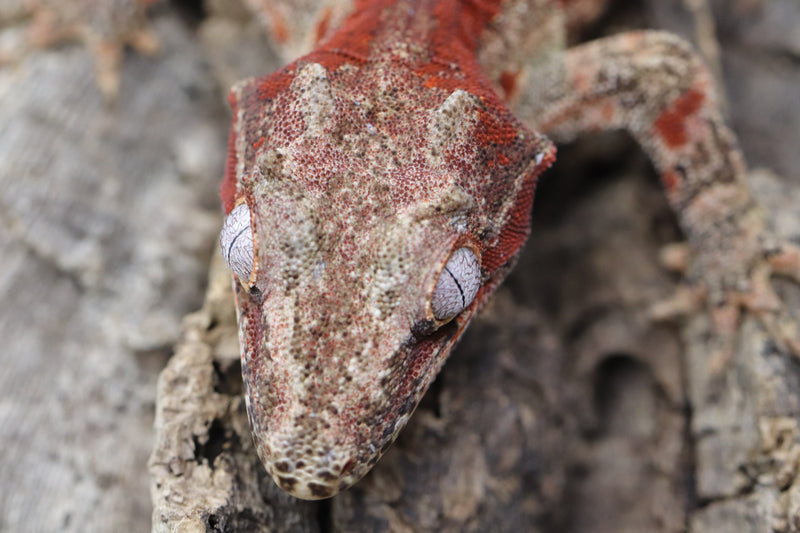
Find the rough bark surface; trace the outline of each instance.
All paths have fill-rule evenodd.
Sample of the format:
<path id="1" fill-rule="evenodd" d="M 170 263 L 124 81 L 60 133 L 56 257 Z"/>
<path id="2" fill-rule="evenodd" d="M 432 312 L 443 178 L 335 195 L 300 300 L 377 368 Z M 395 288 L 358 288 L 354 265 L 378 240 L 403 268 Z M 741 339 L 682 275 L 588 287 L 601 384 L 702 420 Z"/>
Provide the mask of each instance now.
<path id="1" fill-rule="evenodd" d="M 199 306 L 220 217 L 215 191 L 224 157 L 226 111 L 192 35 L 174 13 L 165 12 L 151 21 L 162 41 L 162 54 L 152 59 L 129 53 L 123 65 L 120 93 L 114 105 L 106 103 L 96 85 L 92 59 L 86 49 L 70 43 L 48 50 L 31 50 L 0 67 L 0 338 L 3 344 L 0 359 L 0 532 L 71 532 L 148 531 L 151 510 L 146 463 L 152 448 L 156 376 L 165 364 L 180 329 L 181 316 Z M 2 20 L 0 43 L 24 50 L 26 19 Z"/>
<path id="2" fill-rule="evenodd" d="M 243 405 L 228 275 L 216 269 L 201 310 L 181 319 L 202 303 L 208 260 L 215 250 L 219 217 L 215 188 L 221 175 L 228 123 L 223 97 L 233 80 L 277 68 L 256 22 L 228 2 L 208 3 L 204 18 L 168 3 L 151 12 L 151 24 L 162 44 L 155 58 L 126 54 L 117 102 L 110 106 L 95 87 L 90 54 L 74 44 L 20 55 L 2 47 L 23 38 L 24 19 L 0 18 L 0 194 L 0 295 L 0 336 L 4 343 L 0 386 L 0 531 L 147 531 L 173 531 L 651 531 L 800 531 L 800 427 L 800 369 L 796 360 L 766 344 L 757 321 L 746 321 L 735 361 L 721 381 L 709 382 L 704 349 L 705 317 L 695 317 L 680 326 L 648 322 L 646 308 L 672 293 L 679 279 L 658 265 L 658 247 L 680 238 L 647 161 L 624 135 L 595 136 L 561 149 L 557 165 L 539 191 L 531 240 L 515 274 L 469 331 L 394 447 L 359 485 L 328 502 L 304 503 L 281 494 L 267 479 L 253 451 Z M 593 35 L 644 25 L 677 29 L 706 48 L 717 42 L 732 122 L 753 168 L 753 185 L 783 235 L 800 240 L 800 151 L 800 106 L 797 101 L 800 18 L 795 0 L 711 2 L 717 33 L 711 36 L 692 2 L 653 2 L 631 8 L 623 2 L 588 33 Z M 778 280 L 784 299 L 800 310 L 800 290 Z"/>

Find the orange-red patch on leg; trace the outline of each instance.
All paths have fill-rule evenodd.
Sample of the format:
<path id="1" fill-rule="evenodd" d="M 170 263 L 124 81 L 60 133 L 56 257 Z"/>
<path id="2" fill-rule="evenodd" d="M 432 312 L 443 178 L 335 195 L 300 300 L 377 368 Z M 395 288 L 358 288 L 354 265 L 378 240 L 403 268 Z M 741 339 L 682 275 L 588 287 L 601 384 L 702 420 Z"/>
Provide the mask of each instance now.
<path id="1" fill-rule="evenodd" d="M 705 99 L 705 94 L 701 91 L 695 88 L 687 92 L 680 97 L 669 107 L 662 112 L 656 120 L 654 124 L 657 133 L 669 148 L 679 148 L 683 146 L 687 143 L 688 139 L 686 128 L 686 120 L 700 109 Z"/>
<path id="2" fill-rule="evenodd" d="M 616 108 L 613 101 L 609 100 L 603 104 L 600 112 L 603 120 L 606 124 L 610 124 L 613 120 L 616 113 Z"/>
<path id="3" fill-rule="evenodd" d="M 315 43 L 318 43 L 328 32 L 330 28 L 330 24 L 332 15 L 332 11 L 330 7 L 326 7 L 316 27 L 315 32 Z"/>
<path id="4" fill-rule="evenodd" d="M 517 86 L 517 81 L 519 73 L 518 71 L 514 72 L 507 71 L 503 71 L 500 76 L 499 83 L 504 93 L 504 98 L 507 100 L 511 99 L 515 93 Z"/>
<path id="5" fill-rule="evenodd" d="M 675 171 L 671 170 L 667 170 L 661 175 L 662 183 L 664 187 L 668 193 L 673 191 L 680 185 L 681 179 L 679 175 Z"/>
<path id="6" fill-rule="evenodd" d="M 288 24 L 280 11 L 272 6 L 268 2 L 264 6 L 268 14 L 274 40 L 280 44 L 284 44 L 288 41 L 289 33 Z"/>

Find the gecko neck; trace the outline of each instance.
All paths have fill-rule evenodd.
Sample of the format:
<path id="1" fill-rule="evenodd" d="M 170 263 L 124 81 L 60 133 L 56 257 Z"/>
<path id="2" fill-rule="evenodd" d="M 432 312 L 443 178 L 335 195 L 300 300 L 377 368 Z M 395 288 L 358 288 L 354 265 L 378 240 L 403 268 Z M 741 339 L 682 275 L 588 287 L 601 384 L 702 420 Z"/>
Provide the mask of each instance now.
<path id="1" fill-rule="evenodd" d="M 417 57 L 429 61 L 433 58 L 442 61 L 458 63 L 473 56 L 483 29 L 500 12 L 502 0 L 361 0 L 356 2 L 355 9 L 338 30 L 322 43 L 319 50 L 342 54 L 367 61 L 391 58 L 413 60 Z"/>

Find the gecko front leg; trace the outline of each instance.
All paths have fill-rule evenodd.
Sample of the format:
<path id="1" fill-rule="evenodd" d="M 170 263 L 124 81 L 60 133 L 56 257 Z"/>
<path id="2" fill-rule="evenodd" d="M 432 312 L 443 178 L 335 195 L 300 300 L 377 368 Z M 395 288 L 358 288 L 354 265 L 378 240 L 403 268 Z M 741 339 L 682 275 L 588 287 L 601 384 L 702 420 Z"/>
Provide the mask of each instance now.
<path id="1" fill-rule="evenodd" d="M 720 116 L 709 72 L 687 44 L 669 33 L 648 31 L 633 32 L 592 42 L 568 51 L 558 69 L 545 75 L 549 83 L 540 93 L 523 96 L 516 106 L 519 115 L 556 140 L 567 141 L 582 132 L 626 128 L 646 151 L 659 172 L 670 203 L 687 238 L 691 257 L 688 273 L 691 289 L 682 293 L 693 295 L 694 303 L 706 301 L 716 333 L 709 362 L 712 371 L 719 372 L 733 353 L 742 308 L 757 314 L 778 344 L 796 354 L 800 353 L 795 324 L 768 282 L 773 271 L 798 280 L 798 250 L 771 237 L 765 214 L 751 194 L 745 180 L 746 168 L 733 136 Z"/>

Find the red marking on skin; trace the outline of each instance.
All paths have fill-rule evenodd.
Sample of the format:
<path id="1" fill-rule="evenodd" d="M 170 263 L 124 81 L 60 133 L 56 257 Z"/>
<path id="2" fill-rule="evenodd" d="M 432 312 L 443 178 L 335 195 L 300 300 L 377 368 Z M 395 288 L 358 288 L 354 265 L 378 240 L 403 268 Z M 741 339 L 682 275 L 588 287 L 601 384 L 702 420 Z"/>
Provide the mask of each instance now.
<path id="1" fill-rule="evenodd" d="M 517 87 L 517 83 L 519 72 L 503 71 L 500 76 L 499 83 L 504 93 L 504 98 L 507 100 L 511 99 L 514 95 Z"/>
<path id="2" fill-rule="evenodd" d="M 229 214 L 234 207 L 236 198 L 237 180 L 236 172 L 237 160 L 235 147 L 237 106 L 233 95 L 229 95 L 229 101 L 231 106 L 234 119 L 229 136 L 227 157 L 223 180 L 220 186 L 220 196 L 222 201 L 224 213 Z"/>
<path id="3" fill-rule="evenodd" d="M 511 144 L 515 142 L 517 137 L 517 131 L 514 125 L 501 119 L 496 115 L 490 112 L 481 112 L 479 115 L 479 125 L 476 129 L 476 136 L 481 146 L 486 146 Z M 488 106 L 501 105 L 493 98 L 494 101 L 483 101 Z"/>
<path id="4" fill-rule="evenodd" d="M 302 59 L 304 63 L 315 62 L 320 64 L 326 68 L 329 72 L 334 72 L 341 66 L 345 64 L 354 64 L 361 65 L 369 61 L 366 57 L 347 50 L 328 51 L 323 50 L 309 54 Z"/>
<path id="5" fill-rule="evenodd" d="M 289 87 L 295 75 L 294 63 L 271 75 L 260 78 L 258 88 L 258 96 L 259 100 L 264 101 L 270 100 L 278 94 Z M 252 111 L 256 111 L 254 108 Z"/>
<path id="6" fill-rule="evenodd" d="M 289 34 L 288 26 L 283 16 L 277 9 L 273 8 L 268 4 L 264 5 L 269 14 L 269 18 L 272 23 L 273 36 L 277 42 L 283 44 L 287 42 Z"/>
<path id="7" fill-rule="evenodd" d="M 705 99 L 705 94 L 701 91 L 695 88 L 687 92 L 677 99 L 675 101 L 672 106 L 664 110 L 656 120 L 654 124 L 655 130 L 669 148 L 673 149 L 682 147 L 688 142 L 688 138 L 686 130 L 686 120 L 700 109 Z"/>
<path id="8" fill-rule="evenodd" d="M 351 13 L 342 23 L 334 34 L 327 39 L 317 51 L 325 51 L 344 54 L 348 56 L 359 57 L 369 57 L 370 46 L 374 38 L 379 32 L 382 23 L 381 16 L 384 10 L 395 2 L 388 0 L 369 2 L 365 0 L 360 0 L 355 4 Z M 321 61 L 327 68 L 332 68 L 327 62 Z M 316 52 L 310 55 L 315 56 Z"/>
<path id="9" fill-rule="evenodd" d="M 415 72 L 426 78 L 425 87 L 436 87 L 451 92 L 457 89 L 463 89 L 482 99 L 497 100 L 496 95 L 477 64 L 474 53 L 479 39 L 485 27 L 500 11 L 501 0 L 475 0 L 468 2 L 451 0 L 437 2 L 431 11 L 434 18 L 437 22 L 437 29 L 430 36 L 430 49 L 433 57 L 429 64 L 418 67 Z M 458 65 L 458 70 L 454 69 L 452 65 Z"/>
<path id="10" fill-rule="evenodd" d="M 329 31 L 332 14 L 332 10 L 329 7 L 324 9 L 324 11 L 320 18 L 319 22 L 315 30 L 315 35 L 314 40 L 316 44 L 323 39 Z"/>
<path id="11" fill-rule="evenodd" d="M 455 0 L 439 1 L 433 9 L 432 14 L 439 22 L 440 27 L 451 29 L 436 33 L 434 41 L 438 41 L 436 48 L 443 48 L 456 47 L 453 36 L 464 45 L 471 56 L 475 49 L 479 38 L 488 22 L 495 18 L 500 11 L 501 0 L 473 0 L 469 2 L 463 2 Z"/>
<path id="12" fill-rule="evenodd" d="M 680 184 L 680 177 L 677 173 L 672 170 L 668 170 L 662 173 L 661 180 L 663 185 L 665 189 L 669 192 L 675 190 Z"/>
<path id="13" fill-rule="evenodd" d="M 396 403 L 399 404 L 406 400 L 415 388 L 415 381 L 419 378 L 420 372 L 428 368 L 432 360 L 432 356 L 437 352 L 437 348 L 442 348 L 436 344 L 438 339 L 431 338 L 421 340 L 407 356 L 407 361 L 403 368 L 402 378 L 397 384 L 397 399 Z"/>
<path id="14" fill-rule="evenodd" d="M 483 78 L 474 56 L 474 50 L 484 28 L 500 11 L 501 0 L 474 0 L 470 2 L 462 2 L 458 0 L 440 0 L 429 8 L 436 22 L 436 30 L 429 35 L 417 37 L 430 43 L 431 61 L 418 67 L 414 72 L 423 78 L 425 86 L 445 89 L 449 92 L 461 88 L 481 97 L 494 96 L 491 87 Z M 395 4 L 397 0 L 360 0 L 336 32 L 326 39 L 319 49 L 304 59 L 319 62 L 332 72 L 346 62 L 364 61 L 373 55 L 372 45 L 376 38 L 387 33 L 386 27 L 392 25 L 393 21 L 387 21 L 385 15 L 387 8 Z M 423 12 L 429 6 L 419 5 L 417 9 Z M 430 0 L 419 4 L 432 4 Z"/>
<path id="15" fill-rule="evenodd" d="M 482 252 L 482 266 L 485 271 L 493 272 L 502 267 L 524 244 L 527 239 L 530 229 L 530 222 L 535 186 L 539 174 L 555 162 L 555 149 L 553 148 L 536 168 L 531 170 L 525 180 L 510 211 L 508 220 L 501 232 L 499 241 L 492 247 Z M 479 296 L 486 290 L 489 295 L 491 290 L 487 283 L 479 292 Z"/>

